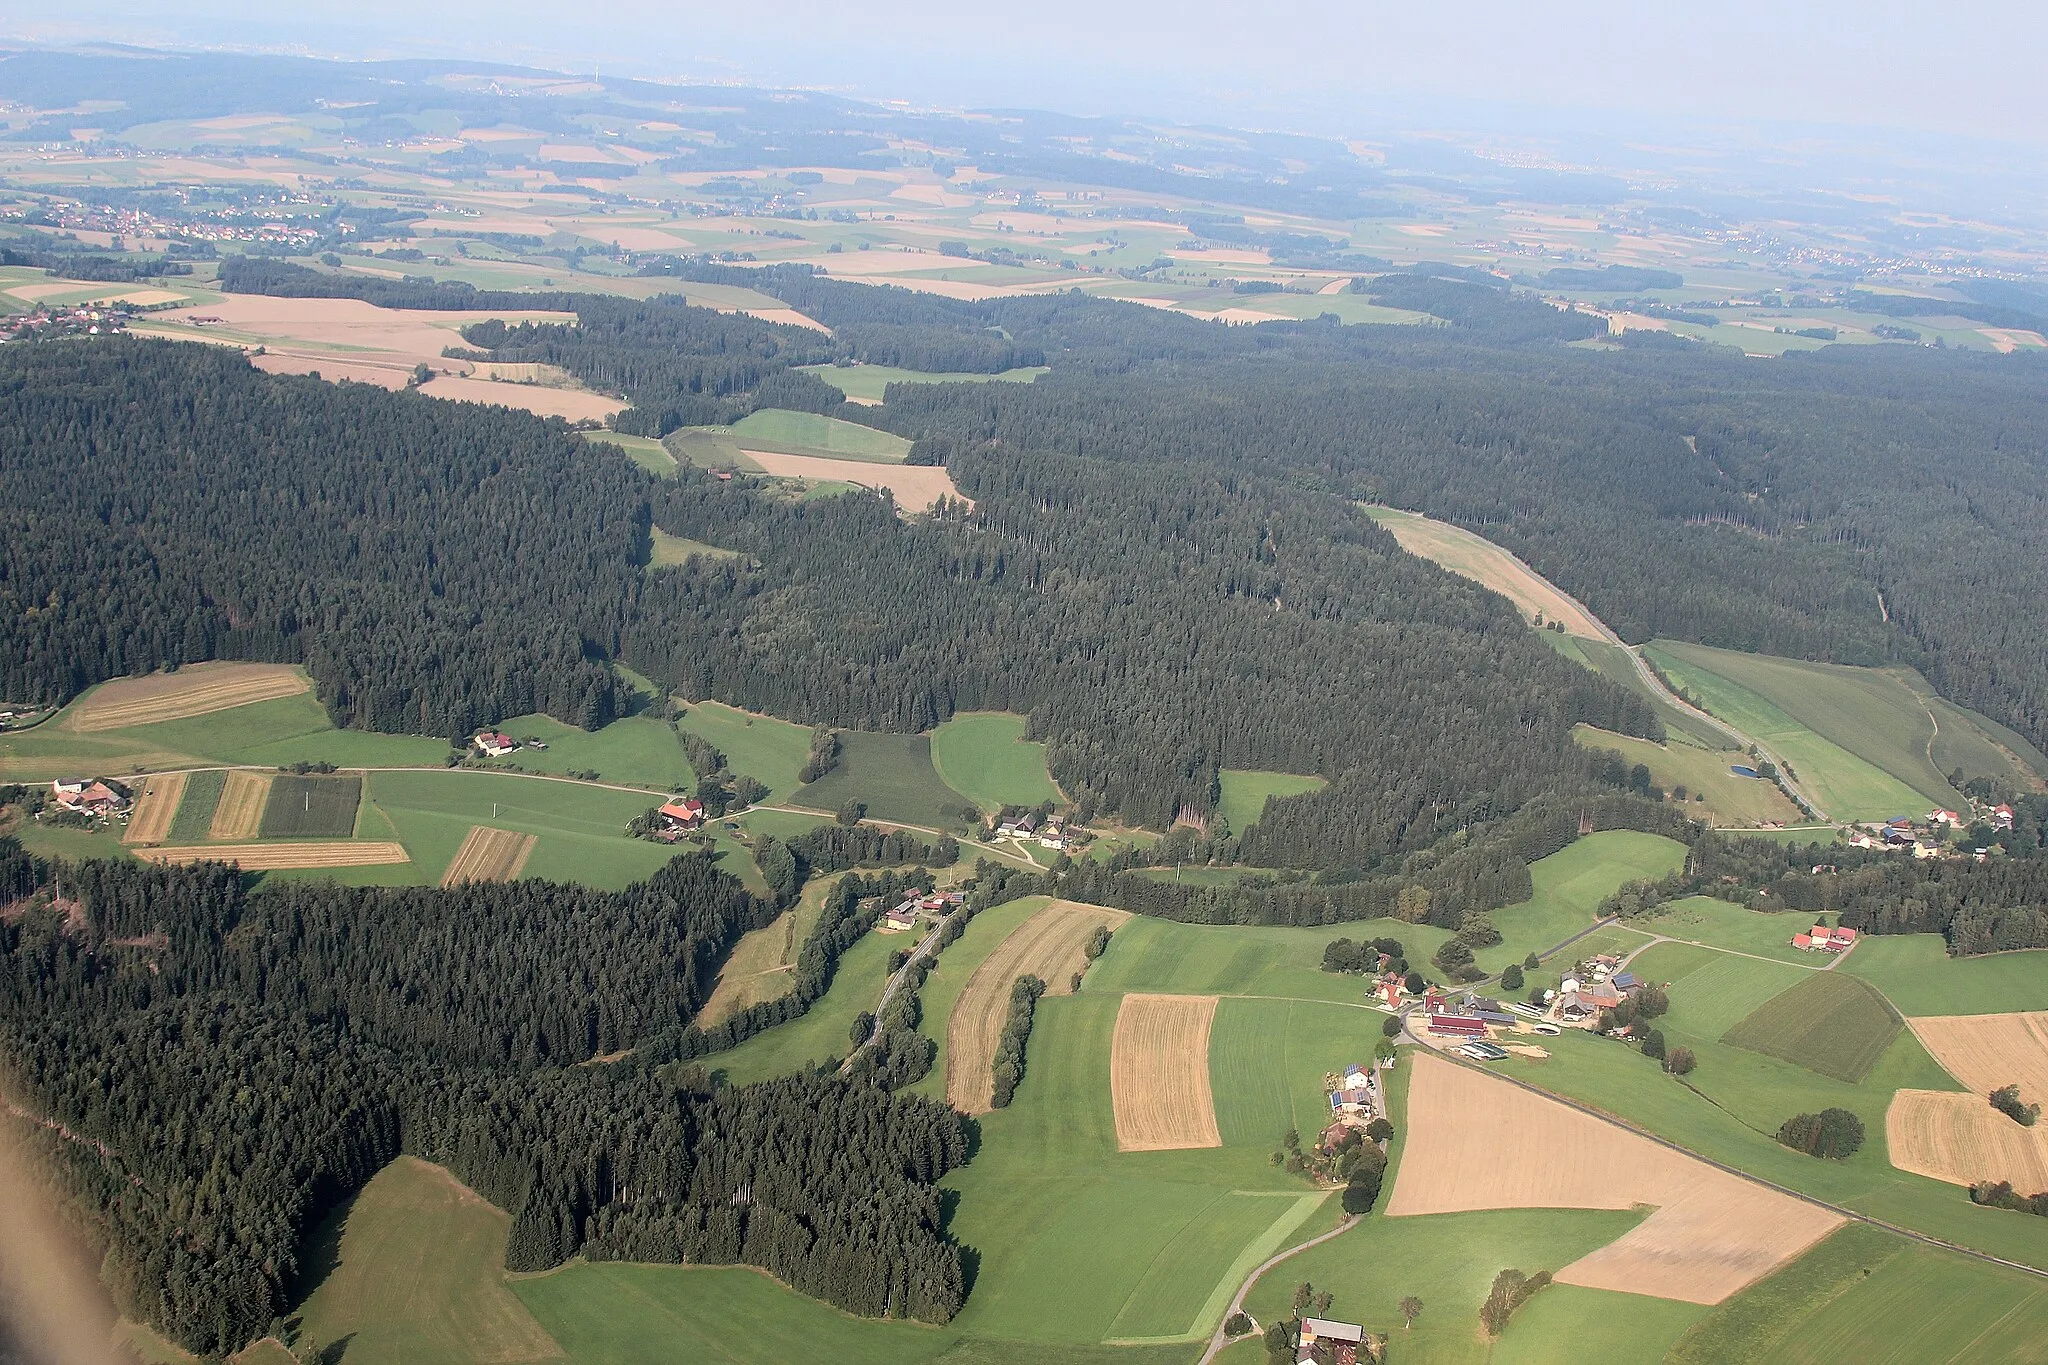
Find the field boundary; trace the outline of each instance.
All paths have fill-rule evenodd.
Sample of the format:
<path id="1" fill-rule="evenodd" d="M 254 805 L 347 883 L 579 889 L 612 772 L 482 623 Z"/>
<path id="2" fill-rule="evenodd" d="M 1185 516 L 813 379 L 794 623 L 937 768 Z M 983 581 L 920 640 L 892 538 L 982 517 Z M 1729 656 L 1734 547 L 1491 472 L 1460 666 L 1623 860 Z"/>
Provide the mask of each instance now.
<path id="1" fill-rule="evenodd" d="M 243 663 L 195 664 L 175 672 L 109 679 L 76 701 L 59 720 L 58 728 L 83 735 L 199 716 L 267 700 L 302 694 L 311 689 L 308 680 L 288 665 Z"/>
<path id="2" fill-rule="evenodd" d="M 393 841 L 281 841 L 265 843 L 159 847 L 143 851 L 138 855 L 147 861 L 179 866 L 210 860 L 233 863 L 248 871 L 395 865 L 412 861 L 403 845 Z"/>
<path id="3" fill-rule="evenodd" d="M 165 840 L 184 796 L 187 780 L 186 773 L 159 774 L 144 781 L 142 792 L 138 795 L 122 840 L 125 845 L 158 844 Z"/>
<path id="4" fill-rule="evenodd" d="M 258 838 L 275 773 L 258 769 L 236 769 L 230 771 L 210 822 L 207 837 L 215 842 Z"/>

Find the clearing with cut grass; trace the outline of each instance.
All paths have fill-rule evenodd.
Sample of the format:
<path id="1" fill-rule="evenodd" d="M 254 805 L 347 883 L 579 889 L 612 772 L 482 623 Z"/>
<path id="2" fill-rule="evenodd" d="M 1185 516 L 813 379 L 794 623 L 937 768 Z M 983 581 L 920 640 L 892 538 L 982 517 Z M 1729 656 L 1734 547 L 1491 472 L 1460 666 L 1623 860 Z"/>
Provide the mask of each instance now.
<path id="1" fill-rule="evenodd" d="M 1793 946 L 1793 937 L 1808 930 L 1825 916 L 1802 911 L 1762 912 L 1706 896 L 1693 896 L 1664 903 L 1651 913 L 1626 920 L 1627 926 L 1641 931 L 1736 952 L 1752 954 L 1811 968 L 1825 966 L 1830 957 Z"/>
<path id="2" fill-rule="evenodd" d="M 958 502 L 967 502 L 943 466 L 909 466 L 898 463 L 860 461 L 855 459 L 749 449 L 741 452 L 768 475 L 826 485 L 847 484 L 890 493 L 900 509 L 910 512 L 926 512 L 942 497 Z"/>
<path id="3" fill-rule="evenodd" d="M 1678 743 L 1660 744 L 1583 725 L 1575 726 L 1574 737 L 1583 748 L 1618 752 L 1626 764 L 1647 766 L 1652 782 L 1691 816 L 1721 827 L 1755 827 L 1766 823 L 1797 824 L 1805 817 L 1774 782 L 1740 776 L 1732 771 L 1732 761 L 1742 756 Z M 1675 795 L 1681 786 L 1687 794 L 1681 799 Z"/>
<path id="4" fill-rule="evenodd" d="M 788 799 L 791 804 L 832 814 L 848 801 L 862 801 L 870 818 L 928 828 L 961 827 L 965 811 L 975 804 L 943 783 L 933 766 L 930 735 L 908 735 L 853 731 L 840 731 L 840 756 L 835 767 L 816 781 L 797 790 Z"/>
<path id="5" fill-rule="evenodd" d="M 1656 1206 L 1650 1217 L 1621 1237 L 1555 1272 L 1559 1282 L 1714 1305 L 1790 1260 L 1843 1222 L 1842 1217 L 1740 1178 L 1487 1074 L 1418 1052 L 1408 1098 L 1406 1149 L 1386 1214 L 1397 1217 L 1488 1209 L 1547 1207 L 1628 1209 L 1641 1204 Z"/>
<path id="6" fill-rule="evenodd" d="M 1986 1092 L 1974 1093 L 1901 1090 L 1894 1094 L 1884 1122 L 1890 1161 L 1898 1169 L 1963 1186 L 1986 1180 L 2006 1180 L 2022 1195 L 2048 1191 L 2048 1126 L 2024 1126 L 1989 1105 Z"/>
<path id="7" fill-rule="evenodd" d="M 237 770 L 229 773 L 209 825 L 208 838 L 217 841 L 237 841 L 256 837 L 263 819 L 274 774 L 256 771 Z"/>
<path id="8" fill-rule="evenodd" d="M 117 679 L 102 684 L 71 705 L 56 721 L 59 728 L 79 733 L 94 733 L 198 716 L 308 691 L 311 683 L 296 669 L 286 665 L 223 663 L 190 665 L 173 672 Z"/>
<path id="9" fill-rule="evenodd" d="M 354 833 L 363 784 L 361 775 L 333 775 L 307 776 L 280 774 L 272 780 L 260 822 L 260 838 L 313 838 L 346 839 Z"/>
<path id="10" fill-rule="evenodd" d="M 188 775 L 181 772 L 148 777 L 132 784 L 135 802 L 123 838 L 125 845 L 158 844 L 166 841 L 174 818 L 183 800 Z"/>
<path id="11" fill-rule="evenodd" d="M 1950 958 L 1944 938 L 1937 934 L 1864 936 L 1839 969 L 1867 980 L 1879 989 L 1908 1017 L 2048 1010 L 2048 950 L 2025 950 L 1959 958 Z"/>
<path id="12" fill-rule="evenodd" d="M 713 991 L 693 1022 L 700 1028 L 710 1028 L 753 1005 L 788 994 L 794 988 L 797 957 L 821 915 L 825 896 L 840 878 L 836 876 L 812 878 L 805 886 L 798 903 L 767 925 L 744 933 L 721 966 Z"/>
<path id="13" fill-rule="evenodd" d="M 1219 775 L 1220 794 L 1217 808 L 1233 832 L 1240 833 L 1258 821 L 1269 798 L 1286 798 L 1317 790 L 1328 784 L 1323 777 L 1254 770 L 1222 770 Z"/>
<path id="14" fill-rule="evenodd" d="M 2048 1010 L 2015 1013 L 1953 1016 L 1911 1017 L 1905 1021 L 1931 1055 L 1965 1087 L 1984 1096 L 2005 1085 L 2018 1084 L 2023 1100 L 2048 1105 Z"/>
<path id="15" fill-rule="evenodd" d="M 1534 891 L 1530 900 L 1501 908 L 1491 916 L 1504 940 L 1475 954 L 1479 967 L 1496 973 L 1532 952 L 1545 952 L 1593 925 L 1601 903 L 1630 881 L 1658 879 L 1684 866 L 1685 846 L 1662 836 L 1616 829 L 1584 836 L 1529 866 Z M 1561 965 L 1598 951 L 1590 937 L 1566 950 Z M 1412 931 L 1405 925 L 1393 936 L 1407 943 Z M 1640 936 L 1626 935 L 1627 947 L 1640 946 Z M 1410 947 L 1409 961 L 1422 961 Z"/>
<path id="16" fill-rule="evenodd" d="M 1902 1024 L 1896 1012 L 1868 982 L 1839 971 L 1816 973 L 1763 1003 L 1721 1037 L 1728 1045 L 1788 1061 L 1823 1075 L 1852 1084 L 1861 1081 L 1899 1033 Z"/>
<path id="17" fill-rule="evenodd" d="M 1071 994 L 1071 976 L 1086 966 L 1085 946 L 1098 925 L 1115 932 L 1132 917 L 1121 910 L 1066 901 L 1051 901 L 1017 928 L 981 962 L 962 991 L 948 1021 L 945 1063 L 947 1101 L 971 1115 L 991 1110 L 993 1060 L 1008 1013 L 1012 988 L 1019 976 L 1035 976 L 1046 982 L 1046 996 Z"/>
<path id="18" fill-rule="evenodd" d="M 900 464 L 908 454 L 912 442 L 890 432 L 815 413 L 775 409 L 757 409 L 729 428 L 731 438 L 751 455 L 762 452 L 817 456 L 840 461 L 871 462 Z"/>
<path id="19" fill-rule="evenodd" d="M 680 728 L 701 736 L 725 754 L 732 772 L 752 776 L 770 789 L 771 799 L 785 799 L 801 785 L 797 778 L 808 757 L 810 728 L 770 716 L 751 713 L 713 701 L 689 702 L 679 721 Z"/>
<path id="20" fill-rule="evenodd" d="M 1222 1146 L 1210 1086 L 1209 1041 L 1218 998 L 1214 996 L 1131 994 L 1122 997 L 1112 1044 L 1111 1086 L 1119 1151 L 1168 1151 Z"/>
<path id="21" fill-rule="evenodd" d="M 1508 551 L 1466 529 L 1416 513 L 1380 506 L 1365 509 L 1408 553 L 1430 560 L 1450 572 L 1474 581 L 1509 599 L 1531 622 L 1559 622 L 1570 635 L 1603 642 L 1609 637 L 1591 612 Z"/>
<path id="22" fill-rule="evenodd" d="M 841 391 L 849 402 L 878 405 L 884 401 L 887 387 L 892 383 L 921 384 L 1007 382 L 1029 383 L 1048 370 L 1044 366 L 1017 368 L 997 373 L 977 373 L 955 372 L 926 373 L 882 365 L 860 364 L 842 366 L 828 365 L 800 367 L 802 373 L 810 373 Z"/>
<path id="23" fill-rule="evenodd" d="M 218 861 L 236 864 L 246 871 L 338 868 L 405 864 L 411 860 L 404 846 L 396 842 L 350 840 L 333 842 L 285 842 L 250 844 L 215 844 L 192 847 L 162 847 L 143 850 L 137 855 L 149 861 L 182 865 L 203 861 Z"/>
<path id="24" fill-rule="evenodd" d="M 1062 799 L 1048 772 L 1044 743 L 1025 740 L 1026 718 L 1003 712 L 960 713 L 936 728 L 929 737 L 933 767 L 946 786 L 972 800 L 986 812 L 993 812 L 1006 805 L 1033 806 Z"/>
<path id="25" fill-rule="evenodd" d="M 440 886 L 450 887 L 472 882 L 508 882 L 518 879 L 537 842 L 537 835 L 479 825 L 472 828 L 441 878 Z"/>

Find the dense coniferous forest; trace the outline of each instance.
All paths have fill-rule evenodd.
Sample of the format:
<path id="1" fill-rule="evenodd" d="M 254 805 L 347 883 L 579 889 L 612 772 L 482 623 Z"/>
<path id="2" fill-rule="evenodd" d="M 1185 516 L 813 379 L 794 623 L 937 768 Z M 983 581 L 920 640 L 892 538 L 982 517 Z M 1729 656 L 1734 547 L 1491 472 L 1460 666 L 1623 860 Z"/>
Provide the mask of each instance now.
<path id="1" fill-rule="evenodd" d="M 0 923 L 0 1024 L 7 1094 L 47 1127 L 19 1120 L 83 1212 L 120 1306 L 195 1351 L 226 1352 L 257 1336 L 298 1290 L 298 1248 L 311 1225 L 400 1151 L 440 1162 L 514 1216 L 507 1266 L 544 1269 L 571 1256 L 752 1264 L 853 1313 L 947 1320 L 965 1296 L 959 1250 L 944 1238 L 935 1180 L 968 1154 L 963 1121 L 944 1106 L 834 1077 L 799 1077 L 731 1090 L 710 1086 L 699 1072 L 646 1060 L 577 1066 L 608 1049 L 670 1055 L 711 962 L 774 911 L 695 855 L 620 894 L 535 883 L 399 892 L 296 883 L 251 893 L 221 865 L 163 869 L 107 862 L 62 870 L 71 924 L 42 891 Z M 0 840 L 0 861 L 20 861 L 12 841 Z M 36 865 L 33 880 L 47 890 L 54 871 Z"/>

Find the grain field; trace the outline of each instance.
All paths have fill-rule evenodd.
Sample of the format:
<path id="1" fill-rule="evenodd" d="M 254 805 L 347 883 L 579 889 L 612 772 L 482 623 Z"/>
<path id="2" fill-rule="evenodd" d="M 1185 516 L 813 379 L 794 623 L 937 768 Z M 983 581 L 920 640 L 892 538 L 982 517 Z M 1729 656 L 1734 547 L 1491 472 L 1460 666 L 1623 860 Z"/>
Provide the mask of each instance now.
<path id="1" fill-rule="evenodd" d="M 62 716 L 59 727 L 77 732 L 94 732 L 131 727 L 207 714 L 256 702 L 306 692 L 310 683 L 294 669 L 285 665 L 223 663 L 190 665 L 175 672 L 112 680 L 91 691 Z"/>
<path id="2" fill-rule="evenodd" d="M 256 771 L 236 770 L 229 773 L 208 829 L 208 838 L 215 841 L 245 840 L 258 837 L 274 774 Z"/>
<path id="3" fill-rule="evenodd" d="M 1112 1043 L 1111 1088 L 1119 1151 L 1160 1151 L 1220 1147 L 1221 1143 L 1210 1083 L 1209 1046 L 1217 996 L 1125 994 L 1119 1009 Z"/>
<path id="4" fill-rule="evenodd" d="M 517 880 L 538 841 L 536 835 L 478 825 L 472 827 L 441 879 L 442 887 L 450 887 L 469 882 L 504 882 Z"/>
<path id="5" fill-rule="evenodd" d="M 2029 1195 L 2048 1190 L 2048 1124 L 2027 1128 L 1989 1105 L 1985 1094 L 1905 1090 L 1896 1091 L 1886 1113 L 1886 1138 L 1891 1164 L 1896 1168 L 1965 1187 L 1982 1180 L 2008 1180 L 2018 1192 Z"/>
<path id="6" fill-rule="evenodd" d="M 411 860 L 403 845 L 394 841 L 351 841 L 230 844 L 153 848 L 137 855 L 149 861 L 178 865 L 204 861 L 232 862 L 245 870 L 272 870 L 386 865 L 407 863 Z"/>
<path id="7" fill-rule="evenodd" d="M 1019 976 L 1034 975 L 1046 982 L 1046 995 L 1069 995 L 1072 975 L 1085 967 L 1085 945 L 1098 924 L 1113 929 L 1130 917 L 1125 911 L 1067 901 L 1054 901 L 1014 930 L 978 967 L 963 990 L 948 1022 L 946 1085 L 947 1100 L 965 1113 L 978 1114 L 991 1110 L 993 1059 L 1008 1012 L 1012 987 Z"/>
<path id="8" fill-rule="evenodd" d="M 147 777 L 130 784 L 135 793 L 135 802 L 123 840 L 128 845 L 157 844 L 164 842 L 183 797 L 188 775 L 180 772 Z"/>
<path id="9" fill-rule="evenodd" d="M 1714 1305 L 1796 1257 L 1843 1221 L 1838 1215 L 1726 1172 L 1499 1078 L 1424 1053 L 1414 1056 L 1403 1158 L 1386 1213 L 1392 1217 L 1509 1208 L 1629 1208 L 1648 1204 L 1656 1209 L 1629 1233 L 1556 1271 L 1558 1282 Z"/>
<path id="10" fill-rule="evenodd" d="M 1906 1022 L 1923 1045 L 1951 1075 L 1982 1098 L 1994 1090 L 2013 1083 L 2019 1086 L 2023 1100 L 2048 1107 L 2048 1011 L 1962 1016 L 1928 1016 L 1909 1018 Z"/>

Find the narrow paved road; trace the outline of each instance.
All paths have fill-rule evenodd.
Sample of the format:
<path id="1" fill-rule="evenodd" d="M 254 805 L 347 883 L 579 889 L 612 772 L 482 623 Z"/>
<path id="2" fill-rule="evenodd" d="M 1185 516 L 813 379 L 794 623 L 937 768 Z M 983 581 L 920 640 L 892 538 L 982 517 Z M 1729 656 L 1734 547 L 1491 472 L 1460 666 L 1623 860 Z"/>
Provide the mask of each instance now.
<path id="1" fill-rule="evenodd" d="M 912 968 L 916 963 L 932 956 L 937 952 L 940 935 L 951 919 L 966 913 L 965 905 L 956 908 L 934 926 L 918 943 L 901 967 L 888 978 L 874 1012 L 874 1021 L 867 1039 L 848 1056 L 840 1069 L 842 1073 L 848 1069 L 858 1052 L 878 1042 L 882 1032 L 882 1020 L 889 1003 L 900 989 Z"/>
<path id="2" fill-rule="evenodd" d="M 1275 1254 L 1253 1270 L 1237 1291 L 1224 1315 L 1223 1322 L 1242 1309 L 1243 1301 L 1259 1279 L 1269 1270 L 1300 1253 L 1342 1235 L 1359 1221 L 1359 1216 L 1346 1214 L 1333 1229 Z M 1224 1333 L 1220 1322 L 1197 1365 L 1207 1365 L 1232 1342 Z"/>

